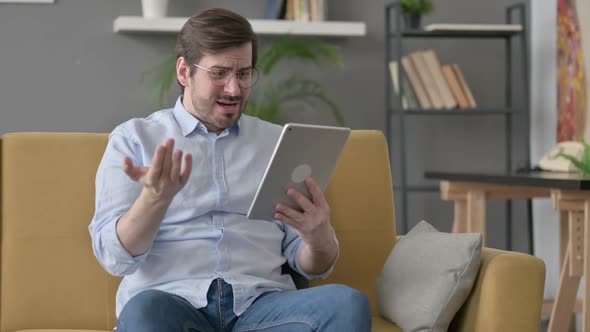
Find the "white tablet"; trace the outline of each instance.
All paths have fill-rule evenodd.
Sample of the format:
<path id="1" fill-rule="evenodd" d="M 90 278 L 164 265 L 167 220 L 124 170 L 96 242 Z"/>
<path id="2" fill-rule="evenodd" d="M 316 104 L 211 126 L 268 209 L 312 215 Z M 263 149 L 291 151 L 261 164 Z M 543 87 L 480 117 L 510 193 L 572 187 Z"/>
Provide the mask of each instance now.
<path id="1" fill-rule="evenodd" d="M 329 182 L 336 164 L 350 133 L 350 128 L 299 124 L 290 123 L 285 125 L 247 215 L 248 219 L 274 220 L 275 205 L 279 202 L 298 210 L 299 206 L 286 195 L 287 188 L 295 188 L 309 198 L 311 198 L 304 181 L 309 176 L 313 177 L 323 192 Z"/>

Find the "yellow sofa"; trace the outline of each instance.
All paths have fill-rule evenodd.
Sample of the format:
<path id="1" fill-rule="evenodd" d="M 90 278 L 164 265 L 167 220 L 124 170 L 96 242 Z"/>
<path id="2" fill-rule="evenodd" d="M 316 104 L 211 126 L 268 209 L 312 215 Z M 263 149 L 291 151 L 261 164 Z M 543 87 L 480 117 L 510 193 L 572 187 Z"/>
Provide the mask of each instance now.
<path id="1" fill-rule="evenodd" d="M 45 133 L 13 133 L 2 136 L 0 148 L 1 175 L 0 180 L 1 219 L 0 332 L 34 331 L 110 331 L 116 323 L 114 300 L 119 280 L 104 271 L 93 256 L 87 227 L 92 217 L 94 208 L 94 181 L 95 173 L 108 139 L 107 134 Z M 353 131 L 327 192 L 332 209 L 332 220 L 341 244 L 341 255 L 332 276 L 321 283 L 342 283 L 361 290 L 370 297 L 374 318 L 372 331 L 402 331 L 398 327 L 378 316 L 376 301 L 376 282 L 386 258 L 396 243 L 392 189 L 387 144 L 382 134 L 376 131 Z M 471 294 L 451 324 L 451 331 L 472 332 L 539 332 L 545 270 L 543 261 L 528 255 L 484 248 L 479 274 Z"/>

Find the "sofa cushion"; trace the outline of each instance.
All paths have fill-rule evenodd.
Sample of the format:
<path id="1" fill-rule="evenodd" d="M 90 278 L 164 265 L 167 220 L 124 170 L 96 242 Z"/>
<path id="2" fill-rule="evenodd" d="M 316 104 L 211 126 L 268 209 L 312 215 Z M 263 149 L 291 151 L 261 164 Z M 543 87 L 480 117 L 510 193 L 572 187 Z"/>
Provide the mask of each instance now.
<path id="1" fill-rule="evenodd" d="M 399 240 L 387 260 L 378 282 L 378 300 L 380 313 L 386 318 L 394 322 L 406 332 L 446 332 L 452 319 L 467 297 L 473 285 L 479 266 L 482 242 L 481 234 L 475 233 L 452 234 L 439 232 L 425 221 L 421 222 Z"/>

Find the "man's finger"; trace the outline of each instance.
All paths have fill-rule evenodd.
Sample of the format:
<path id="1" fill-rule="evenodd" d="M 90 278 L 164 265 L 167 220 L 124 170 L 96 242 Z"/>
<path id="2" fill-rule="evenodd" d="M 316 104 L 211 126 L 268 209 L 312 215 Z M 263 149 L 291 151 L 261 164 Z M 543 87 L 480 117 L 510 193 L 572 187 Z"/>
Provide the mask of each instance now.
<path id="1" fill-rule="evenodd" d="M 277 220 L 278 220 L 292 227 L 297 230 L 300 228 L 301 228 L 301 224 L 296 222 L 290 218 L 281 213 L 275 212 L 274 215 L 274 219 Z"/>
<path id="2" fill-rule="evenodd" d="M 174 149 L 174 143 L 175 143 L 173 139 L 167 139 L 165 144 L 166 152 L 165 150 L 163 165 L 161 175 L 162 178 L 169 179 L 172 166 L 172 157 Z"/>
<path id="3" fill-rule="evenodd" d="M 142 174 L 139 169 L 139 168 L 134 166 L 133 163 L 129 157 L 125 157 L 124 159 L 123 168 L 124 171 L 129 177 L 130 178 L 135 181 L 138 181 Z"/>
<path id="4" fill-rule="evenodd" d="M 280 203 L 275 206 L 275 212 L 279 212 L 280 214 L 284 215 L 300 225 L 303 221 L 303 215 L 299 212 L 283 204 Z"/>
<path id="5" fill-rule="evenodd" d="M 133 180 L 138 182 L 141 181 L 141 178 L 146 175 L 149 169 L 150 168 L 138 166 L 133 165 L 133 164 L 130 158 L 128 161 L 124 161 L 123 171 Z"/>
<path id="6" fill-rule="evenodd" d="M 309 177 L 305 179 L 305 183 L 311 195 L 313 203 L 317 206 L 324 207 L 328 206 L 328 204 L 323 193 L 320 189 L 319 186 L 312 177 Z"/>
<path id="7" fill-rule="evenodd" d="M 191 173 L 192 169 L 192 155 L 188 152 L 184 157 L 184 167 L 181 174 L 180 175 L 180 182 L 184 185 L 187 183 Z"/>
<path id="8" fill-rule="evenodd" d="M 177 183 L 179 180 L 181 163 L 182 161 L 182 156 L 183 152 L 181 150 L 177 150 L 173 152 L 172 157 L 172 164 L 170 174 L 170 179 L 173 183 Z"/>
<path id="9" fill-rule="evenodd" d="M 123 170 L 127 173 L 131 171 L 134 165 L 133 164 L 132 160 L 128 157 L 124 157 L 123 168 Z"/>
<path id="10" fill-rule="evenodd" d="M 297 203 L 304 211 L 308 212 L 312 212 L 315 208 L 314 204 L 306 197 L 301 193 L 295 189 L 291 188 L 287 190 L 287 195 Z"/>
<path id="11" fill-rule="evenodd" d="M 152 160 L 152 164 L 150 165 L 149 170 L 147 174 L 147 180 L 151 183 L 156 183 L 160 177 L 162 170 L 165 151 L 165 146 L 159 145 L 156 149 L 154 156 Z"/>

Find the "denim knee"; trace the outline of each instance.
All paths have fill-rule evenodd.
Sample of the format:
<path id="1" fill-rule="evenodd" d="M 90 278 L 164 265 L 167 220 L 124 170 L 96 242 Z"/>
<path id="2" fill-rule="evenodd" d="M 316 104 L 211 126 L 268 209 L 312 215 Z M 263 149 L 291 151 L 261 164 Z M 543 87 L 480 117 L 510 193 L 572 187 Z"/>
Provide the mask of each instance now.
<path id="1" fill-rule="evenodd" d="M 117 326 L 117 331 L 137 331 L 152 332 L 161 331 L 161 325 L 168 317 L 170 313 L 166 309 L 172 307 L 172 304 L 175 300 L 174 295 L 158 290 L 146 290 L 132 297 L 129 301 L 123 308 L 119 316 L 119 320 Z"/>
<path id="2" fill-rule="evenodd" d="M 332 306 L 337 319 L 350 322 L 351 326 L 355 326 L 355 331 L 370 331 L 371 315 L 369 298 L 365 294 L 351 287 L 343 285 L 329 285 L 330 289 L 330 294 L 331 300 L 329 306 Z"/>

